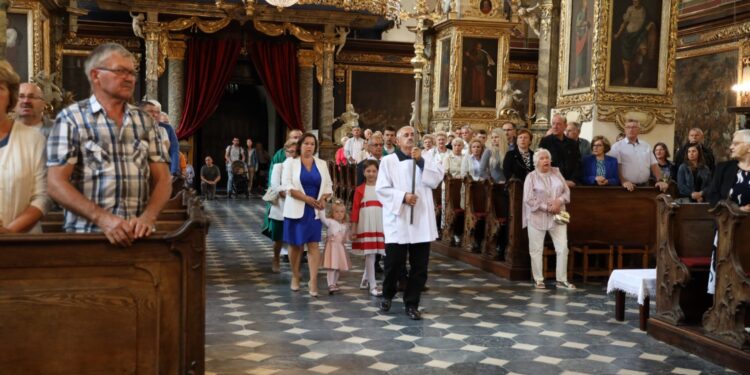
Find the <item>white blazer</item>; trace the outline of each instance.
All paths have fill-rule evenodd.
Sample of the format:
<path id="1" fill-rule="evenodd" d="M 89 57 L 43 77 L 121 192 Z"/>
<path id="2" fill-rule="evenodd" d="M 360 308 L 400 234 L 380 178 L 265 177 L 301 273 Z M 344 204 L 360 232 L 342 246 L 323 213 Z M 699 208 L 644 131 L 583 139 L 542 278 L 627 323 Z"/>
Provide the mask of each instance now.
<path id="1" fill-rule="evenodd" d="M 283 170 L 283 166 L 288 164 L 292 159 L 288 158 L 282 163 L 277 163 L 275 164 L 271 173 L 271 181 L 269 189 L 274 190 L 278 192 L 284 191 L 281 185 L 281 181 Z M 268 218 L 276 220 L 283 221 L 283 210 L 285 199 L 280 196 L 275 202 L 271 202 L 269 214 Z"/>
<path id="2" fill-rule="evenodd" d="M 305 192 L 301 184 L 300 179 L 301 170 L 302 166 L 301 162 L 301 158 L 298 157 L 283 166 L 281 186 L 287 193 L 287 197 L 284 203 L 283 214 L 284 218 L 297 219 L 302 217 L 304 213 L 305 205 L 303 201 L 293 198 L 290 192 L 293 189 Z M 332 194 L 332 182 L 328 171 L 327 162 L 314 156 L 315 164 L 321 176 L 321 184 L 317 200 L 326 194 Z M 315 218 L 319 218 L 317 210 Z"/>

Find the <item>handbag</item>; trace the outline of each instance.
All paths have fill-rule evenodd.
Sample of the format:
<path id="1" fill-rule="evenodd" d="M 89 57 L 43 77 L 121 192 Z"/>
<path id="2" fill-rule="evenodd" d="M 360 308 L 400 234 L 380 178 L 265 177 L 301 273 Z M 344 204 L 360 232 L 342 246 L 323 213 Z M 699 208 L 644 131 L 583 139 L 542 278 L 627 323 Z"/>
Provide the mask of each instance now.
<path id="1" fill-rule="evenodd" d="M 565 225 L 563 224 L 568 224 L 570 220 L 570 214 L 566 211 L 562 210 L 560 213 L 553 216 L 553 220 L 558 224 Z"/>

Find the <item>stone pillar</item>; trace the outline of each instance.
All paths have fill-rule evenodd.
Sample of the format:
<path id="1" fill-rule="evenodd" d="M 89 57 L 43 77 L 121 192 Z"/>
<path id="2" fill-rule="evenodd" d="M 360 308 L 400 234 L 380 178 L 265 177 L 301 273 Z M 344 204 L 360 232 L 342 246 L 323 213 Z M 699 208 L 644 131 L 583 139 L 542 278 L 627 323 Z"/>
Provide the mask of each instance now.
<path id="1" fill-rule="evenodd" d="M 299 65 L 298 76 L 300 96 L 300 107 L 303 125 L 306 132 L 312 130 L 313 124 L 313 97 L 314 93 L 313 89 L 314 81 L 314 77 L 313 70 L 315 57 L 313 51 L 309 50 L 298 50 L 298 63 Z"/>
<path id="2" fill-rule="evenodd" d="M 334 64 L 334 55 L 336 36 L 333 24 L 326 24 L 322 41 L 317 42 L 321 44 L 318 49 L 322 49 L 322 56 L 323 66 L 320 105 L 320 120 L 319 135 L 321 144 L 320 151 L 320 157 L 325 159 L 334 157 L 336 145 L 332 142 L 333 134 L 332 124 L 334 120 L 334 99 L 333 94 L 334 84 L 333 80 Z"/>
<path id="3" fill-rule="evenodd" d="M 159 74 L 158 70 L 159 60 L 159 41 L 161 29 L 158 19 L 158 13 L 154 12 L 148 12 L 144 28 L 146 51 L 146 97 L 150 99 L 158 99 L 158 80 Z"/>
<path id="4" fill-rule="evenodd" d="M 184 102 L 184 58 L 186 47 L 185 42 L 180 40 L 169 41 L 168 57 L 168 102 L 170 123 L 175 127 L 179 126 L 181 121 Z"/>
<path id="5" fill-rule="evenodd" d="M 603 135 L 613 142 L 619 133 L 623 131 L 625 121 L 631 117 L 641 122 L 641 138 L 652 145 L 658 142 L 665 142 L 670 150 L 674 141 L 674 131 L 676 112 L 673 95 L 676 57 L 678 0 L 665 0 L 661 2 L 641 2 L 639 6 L 653 19 L 647 18 L 643 41 L 629 50 L 630 60 L 625 59 L 625 48 L 631 48 L 622 41 L 628 39 L 626 28 L 621 31 L 623 14 L 613 11 L 613 1 L 588 1 L 588 9 L 582 9 L 583 1 L 562 0 L 561 4 L 559 77 L 555 112 L 583 124 L 581 136 L 588 139 L 596 135 Z M 587 45 L 576 48 L 575 40 L 587 35 Z"/>
<path id="6" fill-rule="evenodd" d="M 539 4 L 540 14 L 540 30 L 537 85 L 535 97 L 536 113 L 536 119 L 531 129 L 534 134 L 534 140 L 538 141 L 542 138 L 549 127 L 550 112 L 556 103 L 558 74 L 558 55 L 560 38 L 559 34 L 560 24 L 560 0 L 544 0 Z"/>
<path id="7" fill-rule="evenodd" d="M 10 0 L 0 0 L 0 58 L 5 59 L 6 41 L 7 35 L 6 37 L 7 23 L 7 11 L 10 6 Z"/>

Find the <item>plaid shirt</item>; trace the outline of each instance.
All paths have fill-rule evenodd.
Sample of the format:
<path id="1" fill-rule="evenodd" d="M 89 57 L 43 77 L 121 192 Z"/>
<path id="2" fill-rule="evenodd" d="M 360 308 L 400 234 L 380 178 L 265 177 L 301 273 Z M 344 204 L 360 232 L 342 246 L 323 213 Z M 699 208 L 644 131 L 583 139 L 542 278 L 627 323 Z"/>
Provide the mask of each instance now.
<path id="1" fill-rule="evenodd" d="M 149 198 L 149 180 L 150 172 L 149 163 L 162 162 L 169 163 L 169 157 L 158 131 L 150 117 L 138 108 L 127 104 L 123 119 L 123 125 L 119 128 L 107 115 L 94 95 L 89 98 L 71 105 L 60 112 L 48 139 L 47 150 L 48 154 L 47 167 L 53 167 L 68 164 L 74 165 L 70 183 L 86 197 L 107 211 L 128 220 L 140 215 L 145 208 Z M 87 233 L 101 230 L 83 217 L 66 210 L 64 229 L 68 232 Z"/>

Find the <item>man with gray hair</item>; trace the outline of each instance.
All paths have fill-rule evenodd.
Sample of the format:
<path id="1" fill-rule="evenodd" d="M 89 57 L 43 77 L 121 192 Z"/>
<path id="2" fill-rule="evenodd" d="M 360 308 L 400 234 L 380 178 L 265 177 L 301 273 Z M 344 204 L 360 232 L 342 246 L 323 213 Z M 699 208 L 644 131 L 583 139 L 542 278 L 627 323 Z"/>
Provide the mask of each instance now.
<path id="1" fill-rule="evenodd" d="M 137 81 L 133 54 L 117 43 L 106 43 L 95 48 L 85 62 L 85 72 L 90 83 L 92 96 L 69 106 L 59 113 L 48 140 L 48 194 L 65 209 L 65 231 L 78 233 L 103 232 L 110 242 L 122 246 L 129 246 L 136 240 L 154 233 L 157 216 L 171 195 L 171 186 L 168 166 L 169 158 L 153 119 L 139 108 L 129 104 Z"/>
<path id="2" fill-rule="evenodd" d="M 24 125 L 38 129 L 45 137 L 49 136 L 53 123 L 44 116 L 44 109 L 46 105 L 41 88 L 36 83 L 22 83 L 19 88 L 18 101 L 15 110 L 18 118 Z"/>
<path id="3" fill-rule="evenodd" d="M 180 176 L 181 174 L 179 152 L 179 141 L 174 130 L 170 124 L 162 121 L 162 105 L 156 100 L 150 99 L 143 101 L 140 105 L 141 109 L 148 113 L 158 126 L 163 141 L 168 149 L 170 160 L 170 172 L 172 176 Z"/>
<path id="4" fill-rule="evenodd" d="M 590 142 L 586 139 L 579 137 L 581 128 L 581 124 L 577 122 L 573 121 L 568 121 L 566 129 L 564 133 L 566 137 L 570 138 L 573 142 L 577 144 L 582 159 L 587 156 L 591 154 L 591 146 Z"/>
<path id="5" fill-rule="evenodd" d="M 707 147 L 704 142 L 704 134 L 703 130 L 697 127 L 691 128 L 688 133 L 688 142 L 678 149 L 674 158 L 675 167 L 678 168 L 685 161 L 687 149 L 692 145 L 696 145 L 701 149 L 705 163 L 713 173 L 715 169 L 715 157 L 710 147 Z"/>

